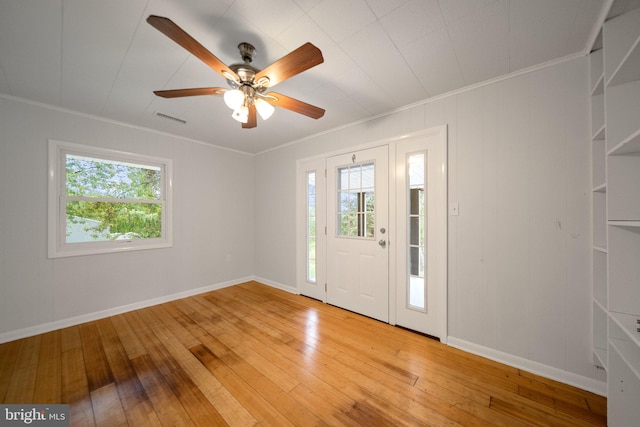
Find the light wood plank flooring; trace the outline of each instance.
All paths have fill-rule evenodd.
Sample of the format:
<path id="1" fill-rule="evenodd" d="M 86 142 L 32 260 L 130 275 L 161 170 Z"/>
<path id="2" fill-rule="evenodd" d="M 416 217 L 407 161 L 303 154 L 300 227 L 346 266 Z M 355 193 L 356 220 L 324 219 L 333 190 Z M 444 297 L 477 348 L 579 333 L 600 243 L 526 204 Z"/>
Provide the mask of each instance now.
<path id="1" fill-rule="evenodd" d="M 372 425 L 557 426 L 606 425 L 606 402 L 605 398 L 451 348 L 423 336 L 306 298 L 280 291 L 253 281 L 208 293 L 0 345 L 0 401 L 4 403 L 70 403 L 71 426 L 149 425 L 200 426 L 225 425 L 252 426 Z"/>

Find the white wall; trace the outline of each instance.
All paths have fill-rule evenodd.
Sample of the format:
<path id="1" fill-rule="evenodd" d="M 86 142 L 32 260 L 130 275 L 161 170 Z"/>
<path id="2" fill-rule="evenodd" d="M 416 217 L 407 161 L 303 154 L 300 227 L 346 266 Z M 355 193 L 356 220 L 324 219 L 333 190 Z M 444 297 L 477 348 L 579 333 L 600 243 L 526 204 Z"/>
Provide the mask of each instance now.
<path id="1" fill-rule="evenodd" d="M 458 345 L 506 360 L 524 361 L 526 366 L 551 367 L 556 373 L 569 372 L 569 382 L 576 378 L 596 379 L 598 375 L 591 359 L 590 298 L 590 170 L 587 59 L 580 58 L 412 107 L 386 116 L 321 135 L 256 156 L 256 275 L 276 285 L 295 289 L 295 160 L 444 124 L 449 129 L 449 201 L 458 201 L 460 216 L 449 218 L 449 283 L 448 287 L 449 335 Z"/>
<path id="2" fill-rule="evenodd" d="M 389 115 L 330 132 L 253 157 L 165 135 L 0 97 L 0 338 L 64 320 L 255 276 L 273 285 L 295 290 L 295 160 L 445 124 L 449 130 L 449 200 L 459 202 L 460 216 L 449 218 L 449 335 L 451 340 L 478 352 L 538 365 L 590 379 L 599 377 L 591 362 L 590 183 L 587 59 L 578 59 L 405 109 Z M 47 138 L 172 158 L 174 162 L 174 248 L 56 259 L 46 259 Z"/>
<path id="3" fill-rule="evenodd" d="M 6 98 L 0 98 L 0 337 L 10 338 L 29 329 L 107 310 L 235 281 L 252 275 L 254 268 L 254 157 L 169 136 Z M 53 259 L 47 259 L 47 142 L 49 138 L 174 159 L 174 244 L 173 248 Z"/>

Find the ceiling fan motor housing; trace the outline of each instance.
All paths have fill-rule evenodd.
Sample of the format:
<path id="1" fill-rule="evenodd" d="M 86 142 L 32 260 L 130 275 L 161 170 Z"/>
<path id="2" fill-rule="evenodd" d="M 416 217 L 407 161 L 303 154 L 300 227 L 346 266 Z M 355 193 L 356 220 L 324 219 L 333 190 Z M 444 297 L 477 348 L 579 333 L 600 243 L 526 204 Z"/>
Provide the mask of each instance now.
<path id="1" fill-rule="evenodd" d="M 246 63 L 251 63 L 253 59 L 253 57 L 256 51 L 255 52 L 255 47 L 249 43 L 245 42 L 243 42 L 238 45 L 238 48 L 240 52 L 242 60 Z"/>
<path id="2" fill-rule="evenodd" d="M 254 46 L 249 43 L 244 42 L 237 45 L 244 63 L 231 64 L 229 68 L 235 72 L 240 79 L 240 83 L 231 79 L 227 79 L 228 84 L 235 89 L 245 86 L 251 86 L 256 92 L 261 93 L 265 91 L 268 85 L 269 80 L 268 77 L 261 78 L 260 81 L 255 82 L 255 76 L 260 70 L 249 63 L 251 63 L 256 52 Z"/>

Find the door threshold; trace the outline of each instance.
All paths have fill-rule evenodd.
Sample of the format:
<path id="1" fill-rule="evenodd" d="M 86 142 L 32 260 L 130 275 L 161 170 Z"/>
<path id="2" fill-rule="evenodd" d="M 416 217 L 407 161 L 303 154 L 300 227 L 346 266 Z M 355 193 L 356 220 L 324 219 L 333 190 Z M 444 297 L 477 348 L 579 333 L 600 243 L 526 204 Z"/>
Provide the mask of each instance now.
<path id="1" fill-rule="evenodd" d="M 418 331 L 405 327 L 399 325 L 395 325 L 395 327 L 414 333 L 425 337 L 436 341 L 440 342 L 440 338 L 435 336 Z"/>

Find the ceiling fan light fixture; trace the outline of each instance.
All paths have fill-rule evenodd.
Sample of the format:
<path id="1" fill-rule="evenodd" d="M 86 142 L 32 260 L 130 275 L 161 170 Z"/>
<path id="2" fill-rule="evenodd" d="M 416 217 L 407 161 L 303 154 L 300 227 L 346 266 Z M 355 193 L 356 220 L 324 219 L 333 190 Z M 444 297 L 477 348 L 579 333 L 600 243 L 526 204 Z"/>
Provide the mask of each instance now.
<path id="1" fill-rule="evenodd" d="M 233 110 L 232 116 L 235 120 L 241 123 L 247 123 L 249 114 L 248 107 L 242 105 Z"/>
<path id="2" fill-rule="evenodd" d="M 275 108 L 270 104 L 264 100 L 260 98 L 254 99 L 254 104 L 258 113 L 264 121 L 270 118 L 274 112 Z"/>
<path id="3" fill-rule="evenodd" d="M 224 100 L 226 105 L 230 108 L 234 110 L 238 109 L 243 105 L 245 98 L 244 94 L 241 90 L 237 89 L 227 90 L 224 94 Z"/>
<path id="4" fill-rule="evenodd" d="M 265 93 L 270 88 L 325 61 L 319 48 L 308 42 L 262 69 L 251 65 L 256 48 L 248 42 L 242 42 L 238 46 L 243 63 L 232 64 L 228 66 L 219 59 L 170 19 L 162 16 L 150 15 L 145 21 L 207 65 L 228 81 L 230 89 L 215 87 L 207 87 L 154 91 L 155 95 L 165 98 L 173 98 L 208 95 L 222 95 L 227 106 L 233 110 L 232 118 L 242 123 L 243 130 L 257 127 L 257 114 L 265 121 L 274 113 L 274 107 L 281 107 L 317 120 L 324 115 L 325 110 L 290 97 L 271 92 Z"/>

